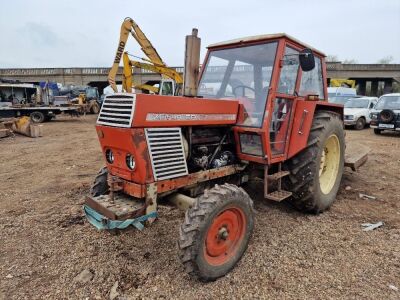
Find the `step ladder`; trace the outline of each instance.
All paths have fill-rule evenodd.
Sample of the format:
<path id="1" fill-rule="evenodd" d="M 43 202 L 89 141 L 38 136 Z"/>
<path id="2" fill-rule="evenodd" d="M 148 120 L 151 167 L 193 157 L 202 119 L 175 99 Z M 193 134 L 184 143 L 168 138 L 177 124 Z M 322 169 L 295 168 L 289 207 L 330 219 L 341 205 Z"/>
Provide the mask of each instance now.
<path id="1" fill-rule="evenodd" d="M 272 174 L 268 174 L 268 167 L 266 164 L 264 171 L 264 198 L 268 199 L 273 201 L 280 202 L 288 198 L 292 195 L 292 192 L 284 190 L 283 191 L 281 186 L 282 182 L 281 183 L 282 178 L 289 175 L 291 173 L 288 171 L 282 171 L 281 168 L 281 163 L 279 163 L 277 172 Z M 269 192 L 268 189 L 268 182 L 273 181 L 277 182 L 277 188 L 275 191 Z"/>

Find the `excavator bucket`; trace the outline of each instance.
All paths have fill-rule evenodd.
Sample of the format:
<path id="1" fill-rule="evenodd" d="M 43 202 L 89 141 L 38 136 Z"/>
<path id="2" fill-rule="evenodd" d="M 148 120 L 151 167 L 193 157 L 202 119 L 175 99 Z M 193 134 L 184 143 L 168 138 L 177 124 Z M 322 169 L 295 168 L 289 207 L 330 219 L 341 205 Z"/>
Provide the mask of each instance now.
<path id="1" fill-rule="evenodd" d="M 368 153 L 370 152 L 370 148 L 366 146 L 354 141 L 349 141 L 347 138 L 346 142 L 345 159 L 345 165 L 346 167 L 350 167 L 353 171 L 355 171 L 367 161 L 368 157 Z"/>

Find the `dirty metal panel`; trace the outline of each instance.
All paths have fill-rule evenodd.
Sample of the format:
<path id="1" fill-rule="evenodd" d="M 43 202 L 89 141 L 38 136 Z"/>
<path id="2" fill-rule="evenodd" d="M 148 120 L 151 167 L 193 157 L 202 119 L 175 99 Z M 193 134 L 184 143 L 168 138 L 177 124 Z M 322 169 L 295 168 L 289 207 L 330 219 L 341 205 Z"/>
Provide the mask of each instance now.
<path id="1" fill-rule="evenodd" d="M 162 180 L 174 178 L 188 175 L 188 171 L 186 161 L 182 137 L 181 128 L 177 127 L 173 127 L 171 128 L 149 128 L 145 129 L 146 137 L 152 164 L 153 173 L 156 180 Z"/>
<path id="2" fill-rule="evenodd" d="M 96 197 L 86 197 L 85 204 L 111 220 L 123 220 L 137 217 L 143 215 L 145 210 L 145 206 L 143 200 L 131 197 L 122 193 L 114 193 L 112 202 L 109 195 L 104 195 Z"/>

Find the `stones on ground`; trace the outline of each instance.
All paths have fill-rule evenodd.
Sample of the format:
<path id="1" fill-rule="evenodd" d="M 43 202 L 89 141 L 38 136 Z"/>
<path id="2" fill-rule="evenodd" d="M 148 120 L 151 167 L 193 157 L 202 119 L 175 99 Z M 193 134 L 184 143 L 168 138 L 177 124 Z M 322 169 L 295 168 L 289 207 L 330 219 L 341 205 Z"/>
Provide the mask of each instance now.
<path id="1" fill-rule="evenodd" d="M 359 193 L 359 198 L 369 200 L 376 200 L 376 197 L 361 193 Z"/>
<path id="2" fill-rule="evenodd" d="M 347 186 L 346 185 L 345 190 L 348 191 L 352 190 L 352 187 L 351 186 Z"/>
<path id="3" fill-rule="evenodd" d="M 88 269 L 84 269 L 83 271 L 74 278 L 74 281 L 78 283 L 86 283 L 90 281 L 93 277 L 94 275 L 92 271 Z"/>
<path id="4" fill-rule="evenodd" d="M 364 223 L 360 225 L 363 227 L 363 231 L 370 231 L 380 227 L 384 225 L 384 224 L 382 221 L 375 223 Z"/>
<path id="5" fill-rule="evenodd" d="M 109 299 L 112 300 L 116 299 L 119 295 L 119 292 L 117 291 L 119 284 L 117 280 L 113 285 L 110 291 L 109 295 Z"/>
<path id="6" fill-rule="evenodd" d="M 399 288 L 397 286 L 390 284 L 388 285 L 389 289 L 390 289 L 394 291 L 399 291 Z"/>
<path id="7" fill-rule="evenodd" d="M 13 275 L 9 274 L 5 277 L 8 279 L 12 279 L 13 277 Z"/>

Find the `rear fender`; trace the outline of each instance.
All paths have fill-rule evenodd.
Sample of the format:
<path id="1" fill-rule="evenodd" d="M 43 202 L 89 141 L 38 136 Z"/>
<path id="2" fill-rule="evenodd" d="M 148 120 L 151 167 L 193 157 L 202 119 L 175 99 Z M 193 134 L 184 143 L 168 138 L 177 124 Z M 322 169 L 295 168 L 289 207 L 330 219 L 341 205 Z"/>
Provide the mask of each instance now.
<path id="1" fill-rule="evenodd" d="M 298 101 L 295 110 L 294 114 L 292 130 L 289 139 L 289 146 L 288 150 L 287 159 L 291 158 L 304 149 L 307 145 L 309 135 L 314 117 L 316 111 L 331 111 L 339 114 L 341 119 L 343 120 L 343 105 L 333 104 L 326 101 Z"/>

